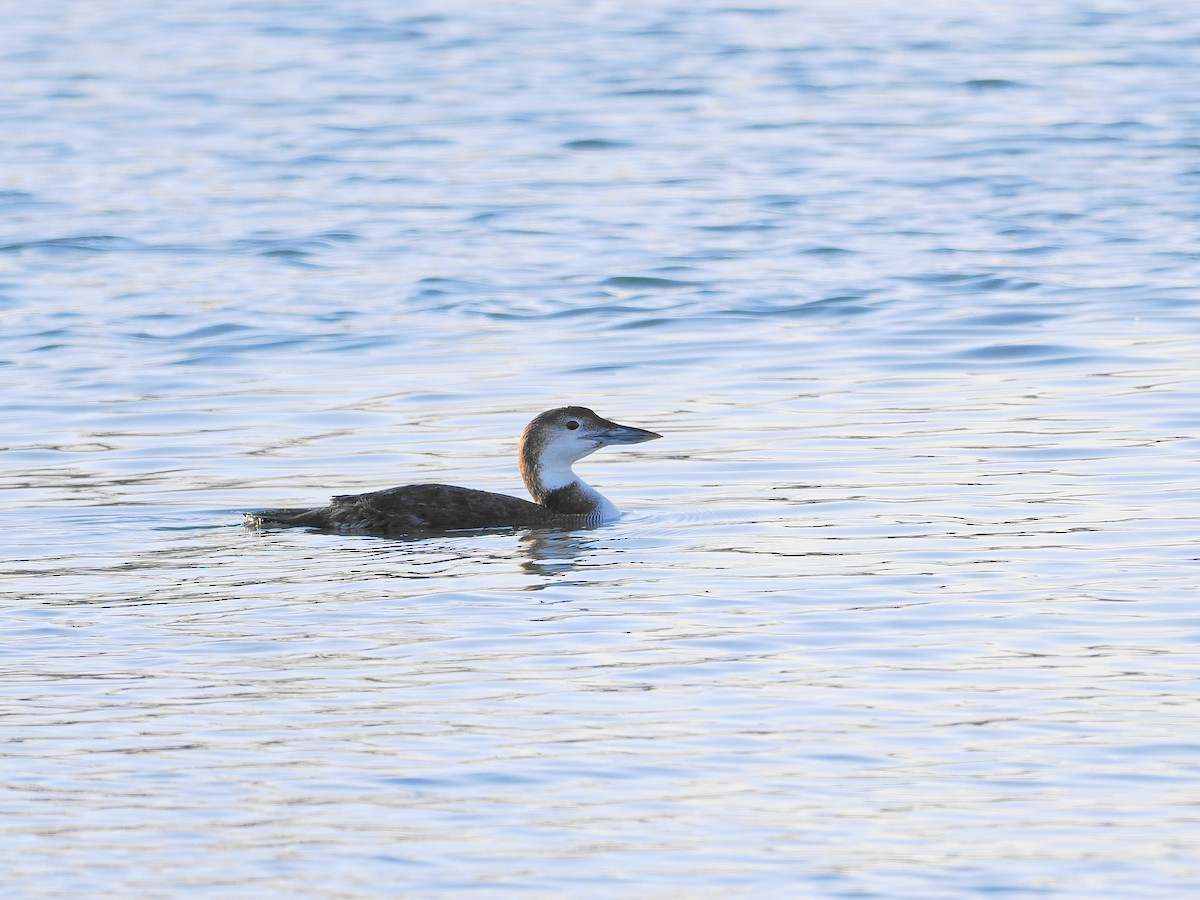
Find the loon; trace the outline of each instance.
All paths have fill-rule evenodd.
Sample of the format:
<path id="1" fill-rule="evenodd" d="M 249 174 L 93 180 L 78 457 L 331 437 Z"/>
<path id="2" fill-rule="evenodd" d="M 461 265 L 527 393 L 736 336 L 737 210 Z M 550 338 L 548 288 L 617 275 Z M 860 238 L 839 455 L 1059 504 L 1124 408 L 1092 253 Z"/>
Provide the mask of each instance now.
<path id="1" fill-rule="evenodd" d="M 494 528 L 564 528 L 593 526 L 614 520 L 621 514 L 614 504 L 573 473 L 572 464 L 607 445 L 640 443 L 660 438 L 660 434 L 639 428 L 617 424 L 582 406 L 565 406 L 540 413 L 525 428 L 520 441 L 519 464 L 524 483 L 535 502 L 507 495 L 442 484 L 414 484 L 361 494 L 334 496 L 328 507 L 271 509 L 245 513 L 246 525 L 255 528 L 302 527 L 390 536 L 423 535 L 458 530 Z"/>

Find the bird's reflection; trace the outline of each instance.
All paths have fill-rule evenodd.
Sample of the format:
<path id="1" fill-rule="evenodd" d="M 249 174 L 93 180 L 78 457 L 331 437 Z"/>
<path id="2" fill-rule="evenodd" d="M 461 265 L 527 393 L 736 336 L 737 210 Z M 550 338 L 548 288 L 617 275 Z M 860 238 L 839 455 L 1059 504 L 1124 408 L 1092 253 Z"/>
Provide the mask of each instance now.
<path id="1" fill-rule="evenodd" d="M 519 537 L 520 546 L 525 552 L 526 558 L 520 565 L 522 570 L 529 574 L 545 577 L 561 576 L 575 571 L 581 559 L 587 555 L 592 547 L 592 541 L 581 531 L 535 530 L 521 533 Z M 530 585 L 529 590 L 540 590 L 545 584 Z"/>

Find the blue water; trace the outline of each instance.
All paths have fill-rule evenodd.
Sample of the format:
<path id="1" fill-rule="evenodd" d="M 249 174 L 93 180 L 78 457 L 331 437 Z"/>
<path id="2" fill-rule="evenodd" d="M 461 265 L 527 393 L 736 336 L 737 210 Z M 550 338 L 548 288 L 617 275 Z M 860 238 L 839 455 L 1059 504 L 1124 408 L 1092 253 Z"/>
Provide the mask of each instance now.
<path id="1" fill-rule="evenodd" d="M 1200 287 L 1200 18 L 1184 0 L 1035 3 L 471 3 L 53 2 L 8 10 L 0 46 L 6 132 L 0 144 L 0 877 L 6 896 L 515 896 L 1176 897 L 1200 891 Z M 463 535 L 417 541 L 242 529 L 240 510 L 322 502 L 328 495 L 432 479 L 521 494 L 515 440 L 534 412 L 566 402 L 664 434 L 664 441 L 597 453 L 579 471 L 627 512 L 617 525 L 573 533 Z"/>

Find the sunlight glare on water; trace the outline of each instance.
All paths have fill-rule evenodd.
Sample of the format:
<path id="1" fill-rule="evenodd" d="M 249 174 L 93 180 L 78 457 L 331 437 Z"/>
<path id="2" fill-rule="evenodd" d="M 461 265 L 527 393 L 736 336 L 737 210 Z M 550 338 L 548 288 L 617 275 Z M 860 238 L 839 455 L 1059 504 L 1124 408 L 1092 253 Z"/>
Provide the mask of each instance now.
<path id="1" fill-rule="evenodd" d="M 4 887 L 9 896 L 588 894 L 598 896 L 1188 896 L 1200 888 L 1197 592 L 1200 316 L 1196 292 L 1200 21 L 1186 3 L 487 4 L 168 3 L 44 4 L 11 12 L 0 45 L 9 137 L 0 144 L 0 686 Z M 578 469 L 626 512 L 615 525 L 571 532 L 457 534 L 418 540 L 243 529 L 240 512 L 406 483 L 443 481 L 524 496 L 514 456 L 522 427 L 537 411 L 569 402 L 665 435 L 661 442 L 603 450 Z"/>

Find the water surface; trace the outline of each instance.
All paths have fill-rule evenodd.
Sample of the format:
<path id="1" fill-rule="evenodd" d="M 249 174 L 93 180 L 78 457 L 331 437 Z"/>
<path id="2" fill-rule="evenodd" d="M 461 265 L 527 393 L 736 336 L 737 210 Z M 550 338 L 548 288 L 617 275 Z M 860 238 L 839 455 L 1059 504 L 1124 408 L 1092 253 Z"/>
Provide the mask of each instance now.
<path id="1" fill-rule="evenodd" d="M 1185 2 L 899 4 L 397 4 L 47 3 L 10 14 L 0 48 L 9 135 L 0 145 L 0 655 L 2 879 L 10 896 L 336 896 L 502 894 L 545 896 L 1188 896 L 1200 887 L 1198 641 L 1200 308 L 1196 289 L 1200 23 Z M 663 441 L 596 454 L 579 469 L 627 512 L 617 525 L 572 533 L 457 535 L 416 542 L 241 528 L 241 509 L 320 502 L 331 494 L 433 479 L 520 494 L 516 438 L 534 412 L 567 402 L 667 435 Z"/>

